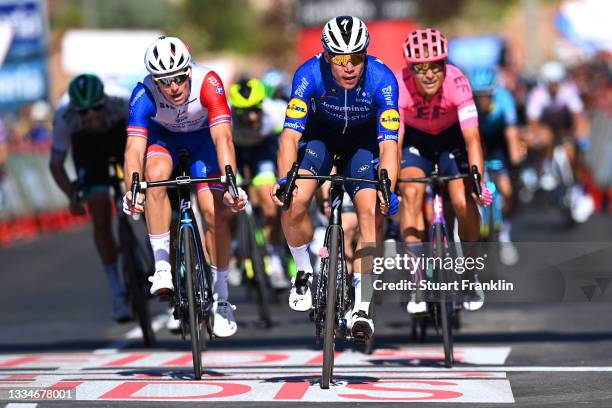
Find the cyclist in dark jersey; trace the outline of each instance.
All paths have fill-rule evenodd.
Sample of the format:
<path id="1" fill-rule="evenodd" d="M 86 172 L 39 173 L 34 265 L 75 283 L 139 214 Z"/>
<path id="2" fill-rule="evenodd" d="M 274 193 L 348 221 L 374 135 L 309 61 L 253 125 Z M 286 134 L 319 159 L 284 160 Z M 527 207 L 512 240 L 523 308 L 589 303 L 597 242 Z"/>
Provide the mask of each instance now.
<path id="1" fill-rule="evenodd" d="M 50 169 L 54 179 L 70 201 L 70 209 L 73 214 L 84 214 L 86 204 L 90 213 L 96 247 L 103 264 L 113 297 L 113 316 L 116 321 L 122 322 L 130 319 L 130 310 L 126 300 L 125 289 L 120 277 L 117 260 L 119 251 L 119 247 L 112 234 L 112 203 L 109 196 L 109 159 L 113 157 L 122 163 L 127 138 L 126 129 L 129 100 L 129 93 L 119 88 L 115 90 L 105 89 L 104 84 L 96 75 L 83 74 L 74 78 L 70 83 L 67 96 L 63 98 L 54 116 L 52 150 L 50 161 Z M 77 175 L 77 186 L 73 189 L 63 164 L 70 148 Z"/>

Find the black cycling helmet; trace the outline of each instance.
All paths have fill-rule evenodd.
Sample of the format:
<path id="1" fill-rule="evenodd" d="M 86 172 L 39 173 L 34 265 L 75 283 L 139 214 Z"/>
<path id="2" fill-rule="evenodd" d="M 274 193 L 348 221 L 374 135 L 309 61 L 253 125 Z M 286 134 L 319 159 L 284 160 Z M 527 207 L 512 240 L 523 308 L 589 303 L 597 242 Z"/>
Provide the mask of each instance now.
<path id="1" fill-rule="evenodd" d="M 99 77 L 93 74 L 81 74 L 74 78 L 70 83 L 68 89 L 70 100 L 70 104 L 77 109 L 86 109 L 91 107 L 101 101 L 104 97 L 104 86 Z"/>

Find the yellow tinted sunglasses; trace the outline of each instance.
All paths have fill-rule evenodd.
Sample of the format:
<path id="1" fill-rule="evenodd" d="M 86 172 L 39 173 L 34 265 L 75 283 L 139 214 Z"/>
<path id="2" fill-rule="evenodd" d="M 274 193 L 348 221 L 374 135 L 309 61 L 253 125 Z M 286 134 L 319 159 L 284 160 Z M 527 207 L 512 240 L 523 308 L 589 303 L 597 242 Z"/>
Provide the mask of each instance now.
<path id="1" fill-rule="evenodd" d="M 347 66 L 349 62 L 354 66 L 360 65 L 365 62 L 366 55 L 362 53 L 356 53 L 352 54 L 337 54 L 329 56 L 331 62 L 337 65 L 343 66 L 343 67 Z"/>

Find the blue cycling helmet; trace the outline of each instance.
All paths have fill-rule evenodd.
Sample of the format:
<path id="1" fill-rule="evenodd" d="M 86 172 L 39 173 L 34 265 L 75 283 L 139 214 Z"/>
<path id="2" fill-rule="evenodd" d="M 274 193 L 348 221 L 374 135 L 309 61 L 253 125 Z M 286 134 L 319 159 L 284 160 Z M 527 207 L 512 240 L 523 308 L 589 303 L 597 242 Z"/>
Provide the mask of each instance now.
<path id="1" fill-rule="evenodd" d="M 474 93 L 491 93 L 495 88 L 497 84 L 497 69 L 490 67 L 480 68 L 473 69 L 468 72 L 468 78 L 471 86 Z"/>

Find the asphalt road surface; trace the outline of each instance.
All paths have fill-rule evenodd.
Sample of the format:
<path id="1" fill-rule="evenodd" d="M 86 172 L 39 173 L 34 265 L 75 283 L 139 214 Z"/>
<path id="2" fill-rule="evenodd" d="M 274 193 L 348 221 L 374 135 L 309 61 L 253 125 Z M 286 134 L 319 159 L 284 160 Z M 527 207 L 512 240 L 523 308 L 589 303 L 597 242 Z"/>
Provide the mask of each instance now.
<path id="1" fill-rule="evenodd" d="M 552 266 L 564 276 L 588 277 L 593 283 L 566 283 L 565 291 L 585 295 L 560 299 L 545 298 L 546 303 L 533 297 L 520 302 L 492 302 L 476 313 L 462 312 L 462 329 L 455 335 L 457 366 L 451 370 L 442 367 L 443 354 L 440 337 L 433 330 L 424 343 L 412 341 L 409 316 L 396 304 L 379 305 L 376 310 L 376 348 L 371 356 L 348 344 L 340 343 L 336 359 L 335 384 L 328 390 L 319 389 L 321 350 L 315 346 L 313 325 L 304 314 L 290 311 L 283 298 L 272 306 L 274 326 L 265 330 L 257 324 L 257 308 L 242 288 L 230 288 L 240 331 L 232 338 L 212 341 L 204 355 L 205 376 L 200 383 L 192 380 L 190 344 L 165 330 L 166 305 L 153 300 L 158 343 L 154 349 L 144 349 L 134 324 L 117 325 L 111 320 L 110 299 L 102 271 L 91 241 L 89 228 L 41 238 L 0 250 L 1 287 L 0 306 L 0 390 L 0 408 L 6 402 L 10 408 L 78 406 L 139 407 L 195 406 L 296 407 L 316 402 L 343 406 L 405 406 L 405 402 L 427 402 L 427 407 L 472 403 L 479 407 L 500 406 L 541 407 L 610 406 L 612 397 L 612 301 L 606 293 L 611 258 L 605 252 L 606 243 L 612 245 L 612 218 L 597 214 L 588 223 L 569 230 L 564 228 L 558 213 L 547 208 L 529 208 L 516 219 L 515 237 L 530 248 L 550 248 L 546 260 L 565 253 L 574 246 L 604 248 L 602 256 L 574 256 Z M 40 401 L 7 399 L 9 390 L 62 388 L 74 392 L 72 400 Z"/>

